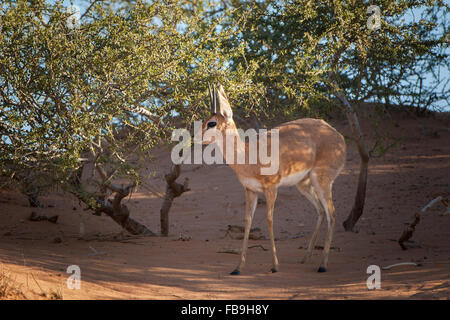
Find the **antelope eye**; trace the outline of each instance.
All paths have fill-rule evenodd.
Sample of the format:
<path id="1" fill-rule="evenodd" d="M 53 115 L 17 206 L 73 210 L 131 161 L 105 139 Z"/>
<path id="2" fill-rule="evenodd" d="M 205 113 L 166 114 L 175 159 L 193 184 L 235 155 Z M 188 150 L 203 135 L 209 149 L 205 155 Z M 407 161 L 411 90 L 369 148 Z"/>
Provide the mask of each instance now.
<path id="1" fill-rule="evenodd" d="M 217 124 L 215 121 L 212 121 L 207 123 L 207 127 L 208 129 L 211 128 L 215 127 Z"/>

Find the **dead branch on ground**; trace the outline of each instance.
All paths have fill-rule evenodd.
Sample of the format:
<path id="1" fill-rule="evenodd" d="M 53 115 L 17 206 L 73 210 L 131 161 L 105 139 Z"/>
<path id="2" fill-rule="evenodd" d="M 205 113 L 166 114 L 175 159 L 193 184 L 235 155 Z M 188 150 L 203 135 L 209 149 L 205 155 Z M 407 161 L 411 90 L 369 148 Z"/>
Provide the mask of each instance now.
<path id="1" fill-rule="evenodd" d="M 409 240 L 412 236 L 418 223 L 420 222 L 421 218 L 421 214 L 424 214 L 427 210 L 440 201 L 445 205 L 447 206 L 447 201 L 443 200 L 442 196 L 439 196 L 434 199 L 427 204 L 426 206 L 421 209 L 420 213 L 415 213 L 413 222 L 406 227 L 398 241 L 398 242 L 400 246 L 403 250 L 407 250 L 407 248 L 404 243 Z"/>
<path id="2" fill-rule="evenodd" d="M 121 203 L 122 199 L 128 196 L 135 187 L 135 183 L 132 183 L 125 186 L 111 183 L 108 176 L 99 164 L 94 164 L 102 180 L 101 187 L 102 194 L 93 195 L 85 191 L 82 185 L 81 180 L 82 166 L 73 173 L 68 191 L 76 196 L 80 200 L 87 205 L 89 209 L 93 210 L 96 215 L 104 213 L 110 217 L 124 229 L 134 235 L 149 235 L 154 236 L 155 234 L 145 226 L 130 217 L 130 212 L 127 206 Z M 105 193 L 107 189 L 114 193 L 114 196 L 112 200 L 107 197 Z"/>

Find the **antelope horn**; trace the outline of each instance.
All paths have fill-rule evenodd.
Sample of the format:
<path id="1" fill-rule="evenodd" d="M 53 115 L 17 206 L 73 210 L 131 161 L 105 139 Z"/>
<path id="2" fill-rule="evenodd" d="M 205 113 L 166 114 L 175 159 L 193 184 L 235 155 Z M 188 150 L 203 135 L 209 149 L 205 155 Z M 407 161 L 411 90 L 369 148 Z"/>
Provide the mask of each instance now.
<path id="1" fill-rule="evenodd" d="M 209 83 L 208 82 L 208 87 L 210 96 L 211 104 L 211 115 L 216 114 L 217 112 L 217 108 L 216 103 L 217 99 L 216 98 L 216 94 L 215 85 L 213 85 L 213 91 L 211 91 L 211 87 Z"/>

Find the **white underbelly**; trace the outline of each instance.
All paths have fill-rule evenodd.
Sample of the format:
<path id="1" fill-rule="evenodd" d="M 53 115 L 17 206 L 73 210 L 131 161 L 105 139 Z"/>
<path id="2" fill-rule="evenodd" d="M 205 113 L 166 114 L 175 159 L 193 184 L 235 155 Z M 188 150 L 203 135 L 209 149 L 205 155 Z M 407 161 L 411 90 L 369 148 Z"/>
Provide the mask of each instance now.
<path id="1" fill-rule="evenodd" d="M 296 185 L 305 178 L 306 175 L 308 174 L 310 170 L 307 170 L 299 172 L 283 177 L 277 185 L 277 187 L 293 186 Z M 239 179 L 242 185 L 246 188 L 256 192 L 263 192 L 263 187 L 259 180 L 249 177 L 240 177 Z"/>
<path id="2" fill-rule="evenodd" d="M 242 185 L 246 188 L 256 192 L 263 192 L 262 186 L 260 182 L 256 179 L 248 177 L 241 177 L 239 179 Z"/>
<path id="3" fill-rule="evenodd" d="M 306 171 L 297 172 L 293 174 L 286 176 L 282 178 L 278 185 L 278 187 L 283 186 L 292 186 L 296 185 L 305 178 L 305 177 L 309 172 L 311 170 L 304 170 Z"/>

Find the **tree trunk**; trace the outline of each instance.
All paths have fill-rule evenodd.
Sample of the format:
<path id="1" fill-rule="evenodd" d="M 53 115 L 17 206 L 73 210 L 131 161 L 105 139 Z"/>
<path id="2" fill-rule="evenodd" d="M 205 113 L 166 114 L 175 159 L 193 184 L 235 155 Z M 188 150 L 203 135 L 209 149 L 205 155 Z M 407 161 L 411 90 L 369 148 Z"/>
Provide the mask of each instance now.
<path id="1" fill-rule="evenodd" d="M 134 185 L 130 185 L 122 189 L 124 190 L 116 192 L 115 196 L 112 202 L 108 200 L 104 201 L 98 199 L 98 202 L 102 204 L 99 210 L 104 213 L 111 217 L 115 222 L 122 226 L 125 230 L 134 235 L 150 235 L 155 236 L 155 234 L 145 226 L 141 224 L 133 219 L 129 217 L 130 213 L 126 205 L 121 204 L 122 199 L 127 196 L 130 192 Z"/>
<path id="2" fill-rule="evenodd" d="M 344 109 L 354 138 L 357 146 L 361 161 L 360 167 L 360 171 L 357 190 L 353 207 L 349 215 L 343 224 L 345 231 L 355 231 L 354 226 L 362 215 L 364 207 L 366 192 L 368 169 L 368 164 L 370 156 L 365 145 L 364 138 L 361 130 L 357 113 L 340 88 L 338 82 L 336 69 L 342 54 L 343 54 L 348 47 L 348 43 L 344 45 L 336 51 L 332 61 L 330 71 L 328 77 L 330 82 L 334 87 L 336 96 L 344 106 Z M 361 76 L 359 76 L 359 80 L 358 89 L 360 86 Z"/>
<path id="3" fill-rule="evenodd" d="M 27 196 L 30 207 L 41 207 L 40 201 L 39 201 L 37 196 L 36 195 L 32 195 L 28 194 Z"/>
<path id="4" fill-rule="evenodd" d="M 156 234 L 154 233 L 145 226 L 140 223 L 129 217 L 129 211 L 127 207 L 122 204 L 119 211 L 109 204 L 104 204 L 106 205 L 102 205 L 98 212 L 102 212 L 106 214 L 127 231 L 131 234 L 136 235 L 148 235 L 155 236 Z"/>
<path id="5" fill-rule="evenodd" d="M 354 227 L 361 216 L 363 212 L 365 200 L 368 172 L 368 165 L 370 156 L 365 145 L 364 138 L 359 124 L 359 120 L 355 110 L 346 97 L 340 90 L 335 79 L 335 75 L 332 73 L 330 77 L 335 85 L 337 98 L 341 101 L 345 108 L 345 112 L 352 131 L 352 134 L 355 140 L 361 160 L 360 167 L 360 171 L 357 190 L 353 207 L 349 215 L 343 224 L 345 231 L 355 231 Z"/>
<path id="6" fill-rule="evenodd" d="M 360 155 L 361 159 L 360 168 L 360 172 L 358 182 L 358 186 L 353 207 L 349 215 L 343 224 L 345 231 L 355 231 L 354 228 L 355 225 L 361 216 L 363 212 L 365 202 L 367 181 L 368 171 L 368 164 L 369 158 L 364 157 Z"/>
<path id="7" fill-rule="evenodd" d="M 161 235 L 167 236 L 169 231 L 169 212 L 174 199 L 174 195 L 172 191 L 169 187 L 166 187 L 166 192 L 162 206 L 160 210 L 160 221 Z"/>
<path id="8" fill-rule="evenodd" d="M 178 197 L 183 193 L 190 190 L 188 187 L 188 178 L 186 178 L 183 185 L 176 182 L 176 180 L 180 174 L 180 165 L 173 165 L 170 173 L 166 174 L 165 177 L 167 184 L 166 188 L 166 192 L 162 206 L 160 210 L 161 236 L 167 236 L 169 232 L 169 212 L 174 199 L 174 198 Z"/>

